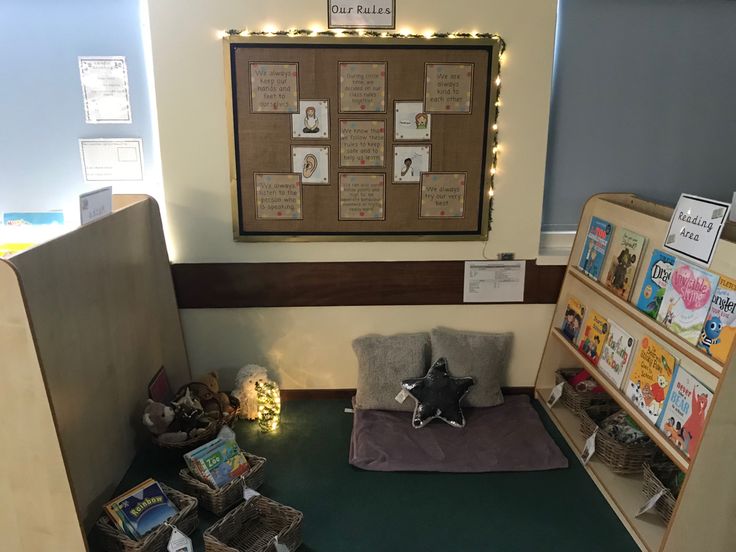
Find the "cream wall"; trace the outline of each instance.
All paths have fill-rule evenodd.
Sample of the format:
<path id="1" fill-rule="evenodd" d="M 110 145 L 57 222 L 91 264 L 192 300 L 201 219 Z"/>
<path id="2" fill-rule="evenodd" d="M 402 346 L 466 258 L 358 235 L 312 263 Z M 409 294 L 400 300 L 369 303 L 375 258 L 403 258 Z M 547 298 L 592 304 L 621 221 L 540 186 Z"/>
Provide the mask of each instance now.
<path id="1" fill-rule="evenodd" d="M 173 262 L 252 262 L 481 259 L 485 242 L 233 243 L 232 230 L 222 42 L 217 33 L 228 28 L 326 28 L 326 2 L 322 0 L 189 0 L 148 0 L 148 9 L 164 184 L 169 221 L 170 250 Z M 468 329 L 513 331 L 531 347 L 518 349 L 513 360 L 509 384 L 531 386 L 552 309 L 546 306 L 375 307 L 374 308 L 258 309 L 182 311 L 182 316 L 193 371 L 235 366 L 260 359 L 278 370 L 286 387 L 352 387 L 355 383 L 355 360 L 350 348 L 351 339 L 367 331 L 381 332 L 425 330 L 439 323 Z M 517 258 L 536 258 L 539 246 L 556 11 L 555 0 L 475 0 L 436 2 L 397 0 L 397 29 L 496 32 L 508 43 L 502 70 L 502 106 L 499 120 L 501 151 L 496 182 L 494 224 L 485 253 L 494 259 L 497 252 L 515 251 Z"/>

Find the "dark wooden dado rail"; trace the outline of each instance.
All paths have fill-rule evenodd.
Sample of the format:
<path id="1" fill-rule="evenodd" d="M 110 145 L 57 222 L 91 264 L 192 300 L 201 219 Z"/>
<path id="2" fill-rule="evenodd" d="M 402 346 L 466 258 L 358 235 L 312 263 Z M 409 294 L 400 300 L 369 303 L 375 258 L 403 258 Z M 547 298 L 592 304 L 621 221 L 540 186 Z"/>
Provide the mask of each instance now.
<path id="1" fill-rule="evenodd" d="M 397 262 L 310 262 L 288 263 L 215 263 L 173 264 L 172 272 L 179 308 L 223 308 L 399 305 L 446 305 L 463 304 L 464 261 L 401 261 Z M 541 266 L 527 259 L 524 298 L 524 304 L 550 304 L 556 302 L 564 275 L 565 266 Z"/>

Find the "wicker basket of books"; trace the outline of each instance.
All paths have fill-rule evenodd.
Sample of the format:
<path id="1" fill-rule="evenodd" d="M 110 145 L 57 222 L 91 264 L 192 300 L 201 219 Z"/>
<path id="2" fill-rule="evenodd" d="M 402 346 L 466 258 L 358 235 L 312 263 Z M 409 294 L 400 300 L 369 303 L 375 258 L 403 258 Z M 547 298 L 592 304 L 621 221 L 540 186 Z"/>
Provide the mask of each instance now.
<path id="1" fill-rule="evenodd" d="M 580 430 L 585 439 L 589 438 L 598 427 L 595 442 L 595 453 L 601 461 L 609 467 L 612 472 L 620 474 L 638 474 L 642 473 L 644 463 L 652 460 L 658 450 L 657 446 L 649 439 L 626 413 L 616 404 L 591 406 L 582 410 L 580 414 L 581 423 Z"/>
<path id="2" fill-rule="evenodd" d="M 612 398 L 604 392 L 593 392 L 582 387 L 578 389 L 569 383 L 569 380 L 578 374 L 582 368 L 564 368 L 556 371 L 555 376 L 556 384 L 564 383 L 560 401 L 570 410 L 579 417 L 582 410 L 590 406 L 599 405 L 610 405 L 615 404 Z"/>
<path id="3" fill-rule="evenodd" d="M 661 491 L 665 492 L 657 502 L 654 507 L 656 511 L 667 524 L 670 521 L 684 476 L 684 475 L 671 461 L 656 463 L 645 463 L 643 467 L 643 483 L 642 492 L 647 499 L 652 497 Z"/>
<path id="4" fill-rule="evenodd" d="M 294 552 L 302 543 L 302 529 L 303 513 L 259 495 L 239 505 L 210 527 L 204 533 L 205 552 L 272 552 L 276 542 L 286 546 L 290 552 Z"/>
<path id="5" fill-rule="evenodd" d="M 152 438 L 153 442 L 159 447 L 165 449 L 169 449 L 177 451 L 185 451 L 193 449 L 213 439 L 222 425 L 215 421 L 210 421 L 209 423 L 203 432 L 195 437 L 179 442 L 171 442 L 160 440 L 157 436 L 153 435 Z"/>
<path id="6" fill-rule="evenodd" d="M 221 487 L 215 487 L 200 480 L 187 469 L 180 470 L 179 474 L 186 492 L 198 499 L 200 507 L 219 516 L 236 504 L 243 500 L 243 486 L 253 489 L 258 489 L 265 480 L 265 467 L 266 459 L 252 454 L 243 453 L 249 465 L 249 469 L 246 474 L 233 480 Z"/>
<path id="7" fill-rule="evenodd" d="M 120 521 L 121 527 L 114 524 L 110 515 L 104 515 L 100 517 L 96 524 L 101 549 L 107 552 L 166 552 L 169 539 L 172 531 L 171 526 L 175 526 L 180 531 L 186 534 L 191 534 L 198 527 L 197 499 L 175 490 L 165 485 L 152 480 L 148 480 L 137 487 L 108 504 L 106 510 L 115 512 L 116 507 L 110 507 L 121 499 L 145 486 L 149 489 L 164 491 L 164 503 L 166 498 L 179 510 L 174 515 L 166 520 L 165 516 L 170 514 L 159 514 L 159 521 L 162 516 L 166 523 L 160 523 L 154 528 L 149 530 L 137 539 L 137 531 L 143 531 L 145 527 L 133 527 L 129 524 L 124 524 L 132 534 L 128 534 L 121 528 L 124 522 Z"/>

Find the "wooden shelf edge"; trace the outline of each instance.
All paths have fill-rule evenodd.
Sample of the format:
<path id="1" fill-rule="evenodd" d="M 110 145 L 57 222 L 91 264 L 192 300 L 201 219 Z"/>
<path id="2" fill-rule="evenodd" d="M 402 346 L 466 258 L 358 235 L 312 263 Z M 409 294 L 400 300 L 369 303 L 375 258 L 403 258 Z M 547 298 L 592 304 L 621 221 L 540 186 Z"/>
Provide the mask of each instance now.
<path id="1" fill-rule="evenodd" d="M 577 268 L 569 266 L 568 273 L 588 287 L 605 300 L 627 316 L 632 318 L 647 329 L 654 336 L 663 341 L 717 378 L 721 379 L 724 367 L 719 363 L 700 351 L 689 343 L 660 325 L 651 318 L 640 311 L 632 304 L 616 296 L 597 281 L 587 276 Z"/>
<path id="2" fill-rule="evenodd" d="M 592 459 L 587 465 L 583 465 L 580 456 L 582 450 L 573 437 L 554 411 L 546 402 L 547 397 L 551 389 L 543 389 L 537 388 L 535 391 L 535 396 L 570 447 L 576 454 L 576 458 L 591 478 L 614 512 L 620 520 L 641 550 L 645 552 L 659 549 L 659 545 L 653 548 L 648 547 L 642 536 L 631 521 L 613 494 L 600 478 L 595 469 L 608 469 L 602 464 L 594 464 Z M 546 391 L 547 396 L 544 395 Z"/>
<path id="3" fill-rule="evenodd" d="M 574 345 L 563 336 L 559 330 L 555 329 L 550 333 L 580 361 L 582 365 L 615 401 L 623 409 L 632 417 L 639 426 L 675 464 L 682 471 L 687 473 L 690 461 L 662 434 L 636 406 L 631 403 L 625 395 L 592 364 L 588 360 Z"/>

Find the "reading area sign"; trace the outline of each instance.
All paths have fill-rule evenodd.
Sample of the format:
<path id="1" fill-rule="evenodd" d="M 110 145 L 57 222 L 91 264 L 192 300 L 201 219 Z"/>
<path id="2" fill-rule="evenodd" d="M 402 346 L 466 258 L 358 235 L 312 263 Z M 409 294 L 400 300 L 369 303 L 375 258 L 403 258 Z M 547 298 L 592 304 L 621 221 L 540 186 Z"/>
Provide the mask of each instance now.
<path id="1" fill-rule="evenodd" d="M 328 0 L 328 28 L 336 28 L 395 29 L 395 0 Z"/>
<path id="2" fill-rule="evenodd" d="M 731 205 L 728 203 L 682 193 L 673 213 L 665 240 L 664 247 L 675 253 L 709 267 L 726 220 L 727 221 Z"/>

